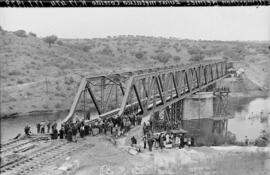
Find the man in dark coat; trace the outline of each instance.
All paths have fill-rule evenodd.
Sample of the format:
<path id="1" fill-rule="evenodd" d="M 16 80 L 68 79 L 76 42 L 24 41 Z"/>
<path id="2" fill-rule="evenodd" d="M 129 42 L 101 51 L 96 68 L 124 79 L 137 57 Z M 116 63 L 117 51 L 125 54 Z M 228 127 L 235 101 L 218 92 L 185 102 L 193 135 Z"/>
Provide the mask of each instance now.
<path id="1" fill-rule="evenodd" d="M 47 127 L 47 133 L 50 133 L 51 121 L 47 121 L 47 125 L 46 123 Z"/>
<path id="2" fill-rule="evenodd" d="M 30 126 L 27 125 L 27 127 L 26 125 L 24 129 L 25 135 L 29 136 L 30 134 Z"/>
<path id="3" fill-rule="evenodd" d="M 159 140 L 158 138 L 159 142 L 159 145 L 162 150 L 164 147 L 164 139 L 163 134 L 162 132 L 159 136 Z"/>
<path id="4" fill-rule="evenodd" d="M 71 125 L 72 133 L 72 140 L 75 142 L 77 142 L 77 127 L 73 124 Z"/>
<path id="5" fill-rule="evenodd" d="M 80 137 L 83 138 L 84 138 L 85 134 L 85 128 L 83 124 L 82 127 L 81 125 L 79 132 L 80 130 Z"/>
<path id="6" fill-rule="evenodd" d="M 147 136 L 145 134 L 143 137 L 144 149 L 146 149 L 147 141 Z"/>
<path id="7" fill-rule="evenodd" d="M 55 128 L 54 127 L 53 134 L 54 139 L 57 139 L 58 137 L 58 130 Z"/>
<path id="8" fill-rule="evenodd" d="M 39 135 L 40 131 L 41 126 L 39 121 L 36 125 L 37 129 L 37 132 Z"/>
<path id="9" fill-rule="evenodd" d="M 89 135 L 89 131 L 90 129 L 89 125 L 85 125 L 85 136 Z"/>
<path id="10" fill-rule="evenodd" d="M 62 126 L 61 129 L 59 131 L 59 138 L 62 139 L 64 138 L 64 128 Z"/>
<path id="11" fill-rule="evenodd" d="M 131 139 L 131 146 L 133 146 L 137 144 L 137 141 L 135 137 L 133 136 Z"/>
<path id="12" fill-rule="evenodd" d="M 72 142 L 72 129 L 73 128 L 69 127 L 68 126 L 67 131 L 66 137 L 67 141 Z"/>
<path id="13" fill-rule="evenodd" d="M 148 137 L 148 143 L 149 151 L 152 151 L 152 149 L 154 141 L 152 137 Z"/>

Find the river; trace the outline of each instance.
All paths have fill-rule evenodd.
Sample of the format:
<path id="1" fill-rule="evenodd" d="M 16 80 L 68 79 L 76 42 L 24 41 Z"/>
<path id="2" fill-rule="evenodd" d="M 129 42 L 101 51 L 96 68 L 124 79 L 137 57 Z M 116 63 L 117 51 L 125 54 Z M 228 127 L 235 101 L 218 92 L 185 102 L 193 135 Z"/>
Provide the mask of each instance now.
<path id="1" fill-rule="evenodd" d="M 268 121 L 261 122 L 260 116 L 269 116 L 270 108 L 270 98 L 253 97 L 251 98 L 243 97 L 239 98 L 233 97 L 229 99 L 229 104 L 228 108 L 230 114 L 234 116 L 234 119 L 229 119 L 228 124 L 228 131 L 230 131 L 236 135 L 238 141 L 243 141 L 246 135 L 251 140 L 256 139 L 260 134 L 262 130 L 269 129 L 269 124 L 270 116 Z M 52 121 L 57 120 L 59 128 L 61 122 L 66 116 L 68 112 L 59 112 L 54 114 L 47 114 L 27 116 L 20 116 L 18 117 L 1 119 L 1 142 L 5 142 L 10 139 L 15 137 L 19 133 L 23 133 L 24 127 L 28 124 L 32 128 L 32 132 L 36 134 L 36 123 L 43 121 L 48 121 L 48 120 Z"/>

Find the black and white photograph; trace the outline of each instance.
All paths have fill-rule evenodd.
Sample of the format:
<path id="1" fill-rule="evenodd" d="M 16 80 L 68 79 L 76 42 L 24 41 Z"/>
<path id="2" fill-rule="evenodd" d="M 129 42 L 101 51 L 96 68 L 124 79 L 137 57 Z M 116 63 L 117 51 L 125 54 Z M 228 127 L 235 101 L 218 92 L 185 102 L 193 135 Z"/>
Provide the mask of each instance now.
<path id="1" fill-rule="evenodd" d="M 43 8 L 0 8 L 0 133 L 1 137 L 0 158 L 0 175 L 270 175 L 270 6 L 261 6 L 197 7 L 147 7 Z"/>

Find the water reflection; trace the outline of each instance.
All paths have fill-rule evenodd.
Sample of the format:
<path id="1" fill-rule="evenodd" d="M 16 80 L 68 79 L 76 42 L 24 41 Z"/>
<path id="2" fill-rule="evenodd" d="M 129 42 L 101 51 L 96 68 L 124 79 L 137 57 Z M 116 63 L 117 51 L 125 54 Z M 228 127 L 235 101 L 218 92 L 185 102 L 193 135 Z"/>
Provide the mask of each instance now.
<path id="1" fill-rule="evenodd" d="M 261 98 L 256 98 L 248 103 L 241 111 L 235 111 L 234 116 L 234 118 L 229 120 L 228 125 L 228 130 L 236 134 L 237 140 L 241 141 L 245 140 L 244 139 L 246 135 L 250 140 L 254 140 L 260 136 L 262 130 L 269 130 L 270 110 L 270 98 L 265 99 Z"/>

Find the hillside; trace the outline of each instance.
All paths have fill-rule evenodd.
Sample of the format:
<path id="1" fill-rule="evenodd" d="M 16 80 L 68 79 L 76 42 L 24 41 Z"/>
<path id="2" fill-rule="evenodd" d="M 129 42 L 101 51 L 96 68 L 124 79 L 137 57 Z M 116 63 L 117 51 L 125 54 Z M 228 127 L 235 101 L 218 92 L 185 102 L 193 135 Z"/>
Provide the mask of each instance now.
<path id="1" fill-rule="evenodd" d="M 239 42 L 205 41 L 183 40 L 173 38 L 150 37 L 140 36 L 122 36 L 102 38 L 84 39 L 59 39 L 50 47 L 43 39 L 31 34 L 21 35 L 17 32 L 13 32 L 0 30 L 1 85 L 1 116 L 9 115 L 15 113 L 27 113 L 33 111 L 64 110 L 69 109 L 75 94 L 81 78 L 87 76 L 92 76 L 114 72 L 119 72 L 157 66 L 176 64 L 184 64 L 188 62 L 212 59 L 224 58 L 236 61 L 242 61 L 250 76 L 255 80 L 260 82 L 261 86 L 269 88 L 269 83 L 270 49 L 270 43 L 256 42 Z M 252 71 L 257 75 L 254 78 Z"/>

